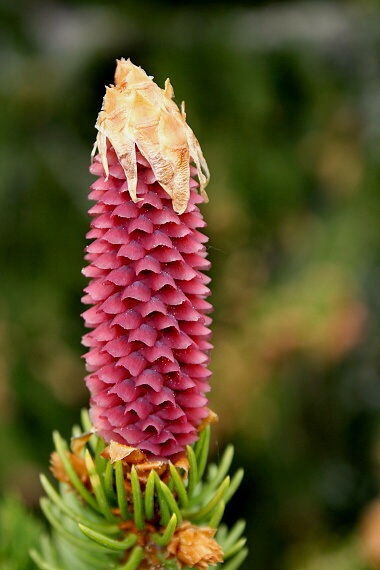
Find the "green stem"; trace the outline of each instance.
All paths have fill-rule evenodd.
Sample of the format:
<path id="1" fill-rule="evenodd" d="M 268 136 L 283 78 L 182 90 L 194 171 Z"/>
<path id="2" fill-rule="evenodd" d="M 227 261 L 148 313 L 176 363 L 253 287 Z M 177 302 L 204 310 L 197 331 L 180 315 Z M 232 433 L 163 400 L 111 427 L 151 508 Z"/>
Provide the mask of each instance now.
<path id="1" fill-rule="evenodd" d="M 230 480 L 229 476 L 227 476 L 217 490 L 215 494 L 209 502 L 203 507 L 195 513 L 187 512 L 188 517 L 195 521 L 200 520 L 206 516 L 218 503 L 224 496 L 230 484 Z"/>
<path id="2" fill-rule="evenodd" d="M 89 550 L 94 552 L 103 553 L 105 552 L 103 548 L 95 544 L 92 544 L 87 541 L 83 540 L 72 534 L 66 529 L 62 525 L 53 513 L 50 505 L 48 499 L 42 498 L 40 502 L 42 511 L 43 511 L 46 517 L 57 533 L 62 536 L 65 540 L 74 546 L 80 549 L 85 550 Z"/>
<path id="3" fill-rule="evenodd" d="M 153 533 L 152 537 L 155 543 L 160 546 L 163 547 L 167 546 L 167 545 L 171 539 L 175 531 L 177 524 L 177 517 L 175 513 L 174 512 L 163 534 L 161 535 L 157 533 Z"/>
<path id="4" fill-rule="evenodd" d="M 189 463 L 188 482 L 187 493 L 188 491 L 188 497 L 191 498 L 193 494 L 198 481 L 198 470 L 196 458 L 195 453 L 192 447 L 187 446 L 187 454 Z"/>
<path id="5" fill-rule="evenodd" d="M 80 479 L 66 454 L 67 450 L 68 451 L 66 442 L 61 438 L 60 434 L 56 430 L 53 433 L 53 438 L 55 446 L 61 461 L 62 465 L 72 484 L 77 491 L 88 504 L 97 512 L 101 512 L 101 509 L 93 496 L 83 484 Z"/>
<path id="6" fill-rule="evenodd" d="M 129 549 L 136 544 L 137 540 L 137 535 L 132 533 L 129 534 L 127 538 L 121 541 L 118 541 L 96 532 L 84 525 L 80 524 L 79 523 L 79 527 L 83 534 L 89 538 L 97 544 L 101 545 L 105 548 L 117 551 L 123 551 Z"/>
<path id="7" fill-rule="evenodd" d="M 182 508 L 186 507 L 188 503 L 188 498 L 185 486 L 175 466 L 170 462 L 169 465 L 171 476 L 178 494 L 179 503 Z"/>
<path id="8" fill-rule="evenodd" d="M 64 569 L 60 568 L 53 566 L 47 563 L 41 558 L 39 554 L 36 550 L 32 549 L 30 552 L 30 555 L 33 560 L 36 564 L 41 570 L 62 570 Z"/>
<path id="9" fill-rule="evenodd" d="M 235 474 L 232 479 L 228 490 L 224 498 L 226 504 L 227 504 L 234 494 L 240 485 L 244 476 L 244 471 L 241 467 Z"/>
<path id="10" fill-rule="evenodd" d="M 160 486 L 161 481 L 156 471 L 153 471 L 155 483 L 155 487 L 157 492 L 158 501 L 160 506 L 161 521 L 161 525 L 166 527 L 169 523 L 170 517 L 169 509 L 162 490 L 161 485 Z"/>
<path id="11" fill-rule="evenodd" d="M 145 528 L 144 513 L 144 507 L 141 489 L 140 483 L 135 466 L 133 464 L 131 471 L 131 482 L 132 486 L 134 518 L 136 526 L 140 531 Z"/>
<path id="12" fill-rule="evenodd" d="M 144 554 L 144 550 L 140 546 L 136 546 L 133 550 L 131 554 L 127 563 L 123 566 L 118 569 L 120 570 L 137 570 L 143 558 Z"/>
<path id="13" fill-rule="evenodd" d="M 226 564 L 223 564 L 223 570 L 237 570 L 241 565 L 243 561 L 244 561 L 248 554 L 248 550 L 249 549 L 245 548 L 239 552 L 235 557 Z"/>
<path id="14" fill-rule="evenodd" d="M 224 558 L 225 560 L 231 557 L 237 553 L 242 549 L 245 544 L 247 539 L 246 538 L 242 538 L 235 543 L 235 544 L 225 551 L 224 552 Z"/>
<path id="15" fill-rule="evenodd" d="M 127 499 L 125 486 L 124 481 L 124 473 L 122 461 L 117 461 L 115 464 L 115 476 L 116 482 L 117 500 L 121 515 L 124 520 L 128 520 L 132 518 L 131 512 L 129 512 Z"/>
<path id="16" fill-rule="evenodd" d="M 198 482 L 202 478 L 207 462 L 209 452 L 210 438 L 210 426 L 207 426 L 202 432 L 199 439 L 196 451 L 196 454 L 198 466 Z"/>
<path id="17" fill-rule="evenodd" d="M 43 487 L 46 493 L 50 499 L 60 510 L 62 512 L 72 520 L 78 523 L 84 524 L 90 527 L 94 530 L 110 534 L 115 534 L 120 533 L 120 528 L 116 525 L 106 524 L 102 524 L 90 521 L 86 518 L 80 516 L 66 504 L 58 493 L 53 487 L 45 476 L 46 475 L 41 474 L 40 479 Z"/>
<path id="18" fill-rule="evenodd" d="M 208 526 L 211 528 L 218 528 L 220 522 L 223 516 L 225 508 L 225 503 L 222 499 L 219 504 L 215 510 L 213 515 L 209 522 Z"/>
<path id="19" fill-rule="evenodd" d="M 231 465 L 234 453 L 234 449 L 232 445 L 229 445 L 226 449 L 224 453 L 218 468 L 216 468 L 216 472 L 208 484 L 203 488 L 201 493 L 196 497 L 196 501 L 199 503 L 203 501 L 207 496 L 210 493 L 219 485 L 226 475 Z"/>
<path id="20" fill-rule="evenodd" d="M 228 550 L 240 537 L 244 531 L 246 526 L 246 525 L 245 521 L 241 519 L 237 521 L 230 531 L 221 545 L 224 550 Z"/>
<path id="21" fill-rule="evenodd" d="M 104 476 L 104 490 L 108 501 L 115 504 L 116 500 L 116 498 L 114 490 L 114 480 L 113 476 L 114 472 L 112 463 L 109 460 L 106 465 Z"/>
<path id="22" fill-rule="evenodd" d="M 88 449 L 86 449 L 85 456 L 85 460 L 92 487 L 99 506 L 101 511 L 108 522 L 113 523 L 117 521 L 115 517 L 112 513 L 110 506 L 107 501 L 101 481 L 93 460 Z"/>
<path id="23" fill-rule="evenodd" d="M 178 504 L 170 490 L 166 484 L 161 481 L 160 482 L 160 486 L 163 494 L 168 505 L 170 510 L 174 513 L 176 514 L 179 526 L 182 522 L 182 517 Z"/>
<path id="24" fill-rule="evenodd" d="M 144 498 L 146 518 L 151 521 L 154 515 L 154 489 L 155 485 L 154 478 L 154 473 L 151 469 L 145 488 L 145 496 Z"/>

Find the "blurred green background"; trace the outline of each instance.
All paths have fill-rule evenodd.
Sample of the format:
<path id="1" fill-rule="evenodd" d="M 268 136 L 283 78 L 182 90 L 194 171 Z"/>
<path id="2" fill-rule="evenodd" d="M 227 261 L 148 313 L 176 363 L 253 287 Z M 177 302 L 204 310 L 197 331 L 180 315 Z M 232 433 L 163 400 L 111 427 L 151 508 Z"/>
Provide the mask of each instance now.
<path id="1" fill-rule="evenodd" d="M 228 509 L 227 518 L 231 522 L 240 516 L 247 518 L 250 553 L 245 570 L 366 570 L 380 567 L 380 517 L 378 503 L 380 467 L 380 3 L 373 1 L 192 2 L 75 0 L 30 2 L 4 0 L 0 5 L 0 240 L 2 267 L 0 295 L 0 485 L 4 499 L 0 513 L 0 568 L 26 570 L 28 562 L 15 562 L 21 543 L 9 541 L 10 531 L 32 542 L 39 532 L 9 496 L 15 493 L 29 509 L 36 507 L 40 493 L 38 471 L 47 471 L 53 427 L 67 437 L 88 397 L 83 381 L 81 292 L 86 282 L 81 273 L 87 228 L 88 188 L 93 179 L 87 171 L 105 84 L 112 83 L 115 58 L 130 57 L 162 86 L 169 75 L 179 104 L 185 98 L 189 123 L 199 139 L 211 171 L 210 204 L 203 206 L 210 238 L 209 254 L 213 265 L 214 340 L 211 406 L 220 416 L 213 445 L 216 457 L 230 440 L 236 445 L 235 466 L 244 466 L 246 474 L 241 490 Z"/>

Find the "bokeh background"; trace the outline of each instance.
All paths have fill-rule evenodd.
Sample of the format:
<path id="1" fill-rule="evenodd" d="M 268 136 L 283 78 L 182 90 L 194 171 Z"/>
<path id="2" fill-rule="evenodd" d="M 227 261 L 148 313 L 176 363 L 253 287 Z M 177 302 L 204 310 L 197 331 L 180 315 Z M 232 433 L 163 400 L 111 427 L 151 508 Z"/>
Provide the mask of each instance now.
<path id="1" fill-rule="evenodd" d="M 210 204 L 203 206 L 210 238 L 209 254 L 213 264 L 214 342 L 211 406 L 220 416 L 212 447 L 216 458 L 230 440 L 236 445 L 235 467 L 245 467 L 244 483 L 228 510 L 226 519 L 247 518 L 250 554 L 244 570 L 367 570 L 380 567 L 380 518 L 378 501 L 380 468 L 380 3 L 368 0 L 347 1 L 211 2 L 48 0 L 38 2 L 5 0 L 0 5 L 0 214 L 1 279 L 0 284 L 0 567 L 9 570 L 32 568 L 25 555 L 27 545 L 35 540 L 43 523 L 38 520 L 39 471 L 47 471 L 52 428 L 67 436 L 88 398 L 83 382 L 81 292 L 86 282 L 81 273 L 88 220 L 87 192 L 93 179 L 87 171 L 105 84 L 112 83 L 115 58 L 130 57 L 161 85 L 170 76 L 178 103 L 186 99 L 188 119 L 200 142 L 211 169 Z"/>

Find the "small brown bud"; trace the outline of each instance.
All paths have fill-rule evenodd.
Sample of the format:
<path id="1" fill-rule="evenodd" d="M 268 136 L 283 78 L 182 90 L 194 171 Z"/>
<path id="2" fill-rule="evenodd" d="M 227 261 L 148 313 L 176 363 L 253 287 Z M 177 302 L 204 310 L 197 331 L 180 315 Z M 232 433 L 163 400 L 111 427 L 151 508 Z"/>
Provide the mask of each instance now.
<path id="1" fill-rule="evenodd" d="M 89 477 L 84 458 L 81 456 L 68 452 L 66 454 L 75 471 L 79 477 L 81 481 L 85 486 L 90 487 Z M 57 452 L 55 450 L 50 457 L 50 469 L 54 477 L 58 480 L 68 484 L 72 487 L 72 483 L 63 466 L 60 458 Z"/>
<path id="2" fill-rule="evenodd" d="M 188 566 L 202 570 L 206 570 L 211 566 L 215 565 L 219 562 L 223 562 L 223 554 L 221 548 L 214 538 L 216 530 L 208 527 L 200 527 L 192 525 L 189 521 L 185 521 L 176 531 L 167 548 L 169 553 L 175 556 L 180 563 L 184 566 Z"/>

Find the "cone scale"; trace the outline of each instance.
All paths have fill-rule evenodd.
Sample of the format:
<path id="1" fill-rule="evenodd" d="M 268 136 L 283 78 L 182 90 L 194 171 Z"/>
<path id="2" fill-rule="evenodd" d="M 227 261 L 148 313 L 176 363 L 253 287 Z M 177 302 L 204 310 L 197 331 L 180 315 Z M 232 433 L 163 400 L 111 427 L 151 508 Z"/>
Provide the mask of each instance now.
<path id="1" fill-rule="evenodd" d="M 133 196 L 130 182 L 115 149 L 107 136 L 105 156 L 97 155 L 89 171 L 99 177 L 91 187 L 90 198 L 97 203 L 88 211 L 93 218 L 87 237 L 93 241 L 86 249 L 86 259 L 90 264 L 82 271 L 91 280 L 85 291 L 84 303 L 92 305 L 83 315 L 86 327 L 94 329 L 83 337 L 83 344 L 89 348 L 85 357 L 88 374 L 85 381 L 91 393 L 90 417 L 99 435 L 107 442 L 113 441 L 143 450 L 148 457 L 164 459 L 176 457 L 198 438 L 197 428 L 208 415 L 206 392 L 210 389 L 208 380 L 211 373 L 208 369 L 211 332 L 209 328 L 212 305 L 205 299 L 211 294 L 208 285 L 210 278 L 202 272 L 210 268 L 205 245 L 208 239 L 201 231 L 206 225 L 197 205 L 205 200 L 197 191 L 198 184 L 190 174 L 197 175 L 197 169 L 189 166 L 188 199 L 183 214 L 174 211 L 172 198 L 159 182 L 147 156 L 143 156 L 136 143 L 132 151 L 136 161 L 137 181 Z M 132 73 L 140 69 L 132 66 Z"/>

